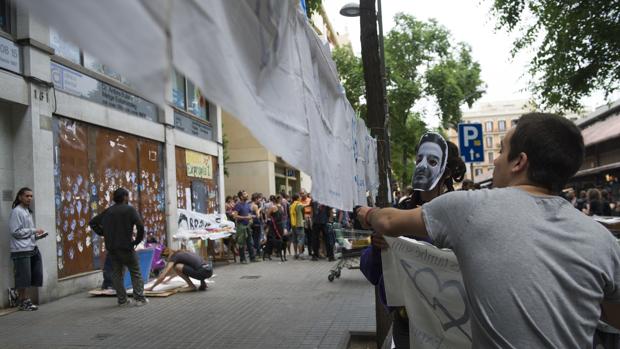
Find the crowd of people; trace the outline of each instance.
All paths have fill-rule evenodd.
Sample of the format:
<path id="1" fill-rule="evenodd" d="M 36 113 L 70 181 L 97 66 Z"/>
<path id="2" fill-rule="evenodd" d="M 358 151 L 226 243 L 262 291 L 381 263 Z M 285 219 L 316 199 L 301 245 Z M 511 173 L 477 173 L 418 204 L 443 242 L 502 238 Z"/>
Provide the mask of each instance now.
<path id="1" fill-rule="evenodd" d="M 590 216 L 620 216 L 620 201 L 614 200 L 607 189 L 591 188 L 587 190 L 580 190 L 578 197 L 574 190 L 569 190 L 564 193 L 564 197 L 578 210 Z"/>
<path id="2" fill-rule="evenodd" d="M 291 196 L 284 192 L 278 195 L 265 196 L 261 193 L 254 193 L 250 196 L 245 190 L 240 190 L 236 196 L 227 196 L 226 201 L 226 212 L 228 219 L 236 223 L 236 235 L 228 241 L 228 246 L 241 263 L 256 262 L 260 260 L 270 260 L 274 257 L 285 263 L 291 256 L 295 259 L 308 259 L 315 261 L 326 258 L 330 261 L 335 260 L 334 250 L 336 241 L 332 223 L 337 223 L 345 227 L 350 225 L 350 215 L 345 212 L 333 209 L 312 199 L 311 194 L 303 190 Z"/>

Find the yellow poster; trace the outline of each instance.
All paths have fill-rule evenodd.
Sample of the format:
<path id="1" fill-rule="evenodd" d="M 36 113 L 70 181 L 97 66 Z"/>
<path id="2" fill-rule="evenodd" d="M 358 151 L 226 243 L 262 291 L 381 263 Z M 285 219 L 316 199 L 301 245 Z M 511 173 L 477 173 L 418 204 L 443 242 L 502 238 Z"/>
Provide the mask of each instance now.
<path id="1" fill-rule="evenodd" d="M 187 149 L 185 153 L 186 157 L 187 175 L 190 177 L 194 177 L 206 179 L 213 179 L 213 173 L 212 160 L 211 156 L 195 152 L 188 150 Z"/>

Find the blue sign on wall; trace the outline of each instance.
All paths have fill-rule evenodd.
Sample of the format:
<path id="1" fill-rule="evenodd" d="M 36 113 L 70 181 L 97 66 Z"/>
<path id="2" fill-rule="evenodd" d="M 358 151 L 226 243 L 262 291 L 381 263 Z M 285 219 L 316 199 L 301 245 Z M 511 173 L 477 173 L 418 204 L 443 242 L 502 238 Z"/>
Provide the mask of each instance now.
<path id="1" fill-rule="evenodd" d="M 466 163 L 478 162 L 484 162 L 484 152 L 483 139 L 482 124 L 462 123 L 457 126 L 458 128 L 459 144 L 460 154 Z"/>

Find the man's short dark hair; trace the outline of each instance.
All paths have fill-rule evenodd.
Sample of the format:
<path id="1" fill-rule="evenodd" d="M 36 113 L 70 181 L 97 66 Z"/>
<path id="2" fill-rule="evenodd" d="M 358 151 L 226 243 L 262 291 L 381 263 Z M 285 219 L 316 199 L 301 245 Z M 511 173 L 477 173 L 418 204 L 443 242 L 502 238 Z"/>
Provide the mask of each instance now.
<path id="1" fill-rule="evenodd" d="M 124 202 L 125 197 L 128 197 L 129 195 L 129 191 L 124 188 L 121 187 L 121 188 L 116 189 L 114 193 L 113 194 L 113 200 L 116 204 L 120 204 Z"/>
<path id="2" fill-rule="evenodd" d="M 581 132 L 571 121 L 555 114 L 547 113 L 528 113 L 519 118 L 516 128 L 510 140 L 510 152 L 507 157 L 509 161 L 513 160 L 521 153 L 526 153 L 529 163 L 527 174 L 528 179 L 535 184 L 542 186 L 554 192 L 559 192 L 580 167 L 584 158 L 584 144 Z"/>

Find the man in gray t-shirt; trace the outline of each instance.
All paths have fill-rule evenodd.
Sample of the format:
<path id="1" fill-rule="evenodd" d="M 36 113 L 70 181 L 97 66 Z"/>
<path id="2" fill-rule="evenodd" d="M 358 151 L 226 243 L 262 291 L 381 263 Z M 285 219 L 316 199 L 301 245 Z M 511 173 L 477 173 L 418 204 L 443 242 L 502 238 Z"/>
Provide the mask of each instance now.
<path id="1" fill-rule="evenodd" d="M 472 319 L 471 326 L 476 348 L 498 347 L 535 348 L 551 347 L 566 348 L 582 348 L 585 343 L 591 343 L 600 313 L 600 304 L 603 299 L 620 302 L 620 250 L 613 235 L 601 225 L 577 210 L 566 200 L 558 196 L 537 196 L 516 188 L 456 192 L 442 195 L 421 208 L 428 236 L 439 246 L 452 249 L 458 258 L 468 296 Z"/>
<path id="2" fill-rule="evenodd" d="M 417 209 L 405 211 L 389 208 L 380 210 L 363 207 L 356 210 L 358 219 L 363 225 L 385 235 L 398 236 L 404 233 L 430 237 L 436 245 L 453 249 L 460 264 L 471 316 L 473 348 L 592 348 L 594 334 L 601 312 L 600 307 L 608 302 L 620 302 L 620 247 L 610 232 L 574 208 L 562 198 L 551 194 L 558 192 L 580 167 L 584 156 L 583 139 L 579 129 L 568 120 L 552 114 L 533 113 L 522 116 L 515 127 L 508 132 L 501 144 L 500 156 L 494 160 L 493 186 L 500 189 L 448 193 Z"/>

